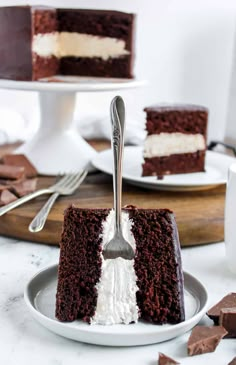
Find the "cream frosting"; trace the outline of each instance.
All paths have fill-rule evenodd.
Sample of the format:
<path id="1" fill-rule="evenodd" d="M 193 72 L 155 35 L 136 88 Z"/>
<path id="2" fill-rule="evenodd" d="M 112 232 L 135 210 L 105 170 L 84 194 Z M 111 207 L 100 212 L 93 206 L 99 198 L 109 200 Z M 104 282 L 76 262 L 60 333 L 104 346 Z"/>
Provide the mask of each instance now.
<path id="1" fill-rule="evenodd" d="M 91 320 L 91 324 L 97 324 L 108 325 L 124 323 L 124 324 L 128 324 L 132 322 L 137 322 L 139 316 L 139 312 L 136 300 L 136 293 L 138 290 L 137 283 L 136 285 L 137 279 L 134 268 L 134 260 L 124 260 L 123 258 L 119 258 L 111 260 L 104 260 L 102 255 L 102 272 L 100 280 L 97 285 L 97 292 L 98 294 L 95 314 Z M 114 236 L 114 220 L 115 219 L 114 210 L 111 210 L 106 220 L 103 224 L 102 243 L 102 248 Z M 131 231 L 132 223 L 127 212 L 122 212 L 122 230 L 125 238 L 135 250 L 135 240 Z"/>
<path id="2" fill-rule="evenodd" d="M 193 153 L 206 148 L 205 139 L 202 134 L 186 134 L 177 132 L 179 133 L 164 133 L 149 135 L 146 139 L 144 145 L 144 157 L 150 158 L 155 157 L 168 156 L 172 154 Z"/>
<path id="3" fill-rule="evenodd" d="M 45 57 L 56 56 L 57 58 L 66 57 L 98 57 L 104 60 L 111 58 L 115 58 L 129 54 L 130 52 L 125 49 L 125 41 L 120 39 L 109 37 L 103 37 L 87 34 L 72 32 L 53 32 L 55 33 L 37 34 L 33 37 L 32 49 L 38 56 Z"/>

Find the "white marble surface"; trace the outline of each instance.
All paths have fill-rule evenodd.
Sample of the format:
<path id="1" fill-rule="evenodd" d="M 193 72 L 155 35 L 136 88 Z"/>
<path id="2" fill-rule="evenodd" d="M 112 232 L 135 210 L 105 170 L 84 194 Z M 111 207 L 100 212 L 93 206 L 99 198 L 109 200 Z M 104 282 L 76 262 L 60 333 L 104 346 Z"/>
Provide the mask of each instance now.
<path id="1" fill-rule="evenodd" d="M 182 364 L 190 364 L 227 365 L 236 354 L 236 339 L 223 339 L 214 353 L 187 358 L 186 343 L 190 333 L 164 343 L 147 346 L 128 348 L 116 348 L 102 347 L 80 343 L 63 338 L 51 333 L 32 319 L 24 302 L 23 295 L 24 288 L 28 280 L 40 269 L 58 262 L 59 248 L 24 242 L 0 237 L 0 334 L 1 364 L 8 365 L 76 365 L 80 364 L 87 365 L 99 364 L 106 365 L 110 364 L 115 365 L 121 364 L 138 365 L 157 365 L 158 351 L 163 352 L 175 358 Z M 224 243 L 188 248 L 182 249 L 183 265 L 185 270 L 190 272 L 205 284 L 208 290 L 211 304 L 213 304 L 224 295 L 231 291 L 236 291 L 236 275 L 231 274 L 227 269 L 225 261 Z M 201 323 L 212 323 L 206 316 Z"/>

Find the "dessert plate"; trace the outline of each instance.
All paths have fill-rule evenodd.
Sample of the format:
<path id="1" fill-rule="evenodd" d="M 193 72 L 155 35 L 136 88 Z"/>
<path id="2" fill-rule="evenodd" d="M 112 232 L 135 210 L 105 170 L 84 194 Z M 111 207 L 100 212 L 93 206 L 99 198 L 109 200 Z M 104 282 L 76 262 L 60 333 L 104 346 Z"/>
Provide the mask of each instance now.
<path id="1" fill-rule="evenodd" d="M 231 164 L 236 161 L 234 157 L 212 151 L 206 151 L 206 171 L 204 172 L 184 174 L 170 175 L 164 176 L 164 180 L 158 180 L 155 176 L 145 177 L 141 176 L 142 172 L 143 150 L 141 146 L 126 146 L 124 152 L 123 179 L 131 184 L 150 189 L 179 191 L 202 190 L 212 188 L 218 185 L 225 184 L 227 180 L 228 169 Z M 111 174 L 113 173 L 113 161 L 112 152 L 110 149 L 101 152 L 96 155 L 92 161 L 92 164 L 98 169 L 106 173 Z"/>
<path id="2" fill-rule="evenodd" d="M 185 287 L 184 291 L 185 301 L 186 321 L 175 325 L 155 325 L 145 322 L 139 322 L 135 324 L 106 326 L 98 325 L 90 325 L 79 320 L 67 323 L 58 321 L 55 317 L 55 303 L 57 280 L 57 265 L 54 265 L 42 270 L 31 279 L 26 288 L 24 296 L 27 305 L 33 317 L 46 328 L 55 333 L 64 337 L 79 341 L 98 345 L 113 346 L 130 346 L 145 345 L 165 341 L 176 337 L 183 334 L 188 331 L 198 323 L 206 312 L 208 308 L 207 306 L 208 298 L 207 292 L 203 285 L 193 276 L 188 273 L 184 272 Z"/>

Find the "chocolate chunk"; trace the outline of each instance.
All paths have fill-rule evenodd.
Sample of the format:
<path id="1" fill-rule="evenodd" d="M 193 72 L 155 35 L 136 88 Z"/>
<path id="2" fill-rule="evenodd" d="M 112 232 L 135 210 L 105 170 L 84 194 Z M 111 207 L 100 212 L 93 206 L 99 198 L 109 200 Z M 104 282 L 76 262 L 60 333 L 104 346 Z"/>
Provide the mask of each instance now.
<path id="1" fill-rule="evenodd" d="M 20 166 L 22 167 L 7 165 L 0 164 L 0 177 L 6 179 L 19 179 L 23 177 L 25 172 L 25 171 L 24 167 Z"/>
<path id="2" fill-rule="evenodd" d="M 188 355 L 192 356 L 195 355 L 211 352 L 214 352 L 221 339 L 227 334 L 227 331 L 221 326 L 214 326 L 210 327 L 206 326 L 196 326 L 193 330 L 189 338 L 188 343 Z"/>
<path id="3" fill-rule="evenodd" d="M 236 307 L 236 293 L 229 293 L 229 294 L 222 298 L 218 303 L 208 310 L 207 314 L 209 318 L 211 318 L 217 326 L 219 324 L 219 320 L 220 314 L 221 309 L 226 308 L 231 308 Z"/>
<path id="4" fill-rule="evenodd" d="M 171 358 L 164 354 L 160 352 L 159 351 L 159 356 L 158 365 L 173 365 L 180 364 L 180 363 Z"/>
<path id="5" fill-rule="evenodd" d="M 0 206 L 3 206 L 12 202 L 18 199 L 17 198 L 13 193 L 12 193 L 8 190 L 2 190 L 4 191 L 0 191 Z"/>
<path id="6" fill-rule="evenodd" d="M 220 314 L 219 321 L 219 325 L 223 326 L 227 331 L 229 333 L 224 337 L 231 338 L 235 338 L 236 336 L 236 307 L 232 308 L 225 308 L 221 309 Z"/>
<path id="7" fill-rule="evenodd" d="M 7 190 L 8 188 L 8 186 L 6 185 L 2 185 L 0 182 L 0 192 L 4 191 L 2 190 Z"/>
<path id="8" fill-rule="evenodd" d="M 36 177 L 38 173 L 37 172 L 36 168 L 33 165 L 28 159 L 25 155 L 21 154 L 7 154 L 9 155 L 4 155 L 2 158 L 3 164 L 13 166 L 24 167 L 25 171 L 25 176 L 29 178 L 31 178 Z"/>
<path id="9" fill-rule="evenodd" d="M 236 365 L 236 357 L 234 357 L 230 363 L 227 365 Z"/>
<path id="10" fill-rule="evenodd" d="M 12 184 L 11 189 L 15 195 L 16 194 L 19 197 L 21 197 L 35 191 L 36 189 L 37 184 L 37 180 L 36 178 L 34 179 L 27 179 L 22 181 L 18 183 Z"/>

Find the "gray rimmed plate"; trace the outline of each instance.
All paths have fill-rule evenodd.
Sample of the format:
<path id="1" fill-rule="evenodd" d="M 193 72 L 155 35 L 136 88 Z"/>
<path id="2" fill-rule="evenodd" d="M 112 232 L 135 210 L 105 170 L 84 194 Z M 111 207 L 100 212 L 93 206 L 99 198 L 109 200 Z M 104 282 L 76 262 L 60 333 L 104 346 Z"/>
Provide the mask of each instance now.
<path id="1" fill-rule="evenodd" d="M 184 272 L 184 290 L 186 319 L 184 322 L 174 325 L 155 325 L 141 321 L 135 324 L 106 326 L 98 325 L 90 325 L 79 320 L 68 323 L 58 321 L 55 317 L 55 301 L 57 281 L 57 265 L 53 265 L 38 272 L 29 282 L 24 292 L 25 301 L 32 315 L 38 322 L 51 331 L 64 337 L 79 341 L 98 345 L 113 346 L 130 346 L 145 345 L 165 341 L 176 337 L 183 334 L 188 331 L 196 325 L 207 311 L 208 297 L 205 287 L 193 276 L 188 273 Z"/>

